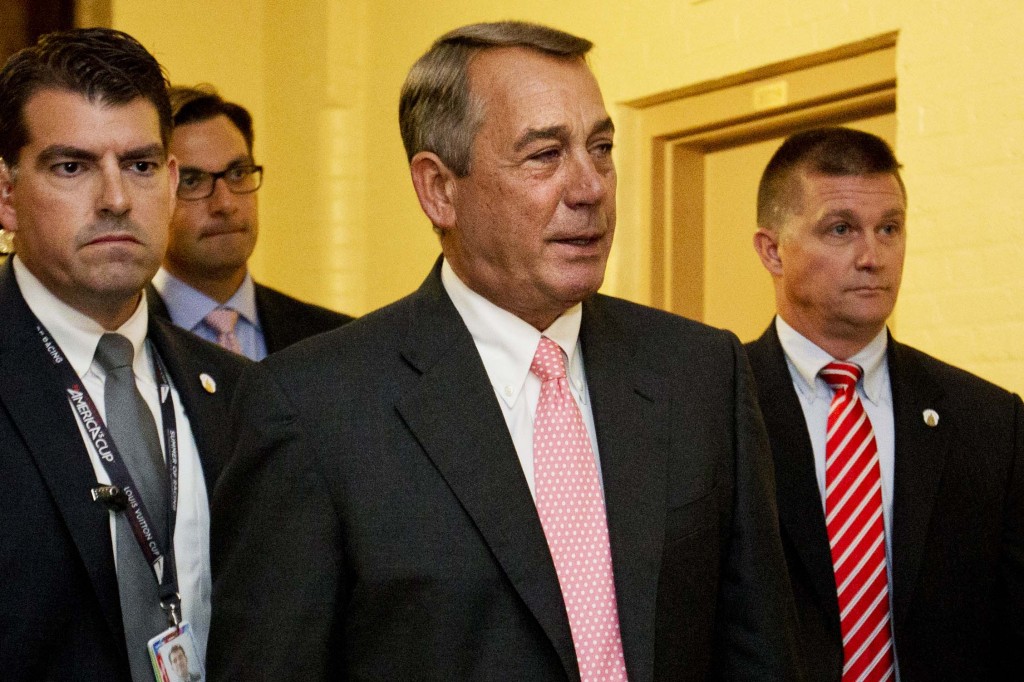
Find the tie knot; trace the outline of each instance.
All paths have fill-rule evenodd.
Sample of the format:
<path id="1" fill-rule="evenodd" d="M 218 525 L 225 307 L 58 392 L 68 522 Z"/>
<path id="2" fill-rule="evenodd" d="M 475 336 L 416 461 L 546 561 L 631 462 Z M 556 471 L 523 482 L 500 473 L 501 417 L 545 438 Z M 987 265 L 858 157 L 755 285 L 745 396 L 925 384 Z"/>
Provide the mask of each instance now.
<path id="1" fill-rule="evenodd" d="M 819 374 L 834 391 L 854 389 L 862 373 L 861 368 L 857 365 L 852 363 L 838 362 L 831 362 L 822 369 Z"/>
<path id="2" fill-rule="evenodd" d="M 542 336 L 529 370 L 544 382 L 561 378 L 566 376 L 565 362 L 561 348 L 553 341 L 547 337 Z"/>
<path id="3" fill-rule="evenodd" d="M 204 320 L 212 329 L 220 334 L 226 334 L 234 332 L 240 314 L 234 310 L 226 308 L 216 308 L 207 315 Z"/>
<path id="4" fill-rule="evenodd" d="M 107 372 L 120 368 L 132 366 L 134 358 L 134 348 L 130 340 L 123 335 L 112 333 L 106 333 L 100 338 L 93 360 Z"/>

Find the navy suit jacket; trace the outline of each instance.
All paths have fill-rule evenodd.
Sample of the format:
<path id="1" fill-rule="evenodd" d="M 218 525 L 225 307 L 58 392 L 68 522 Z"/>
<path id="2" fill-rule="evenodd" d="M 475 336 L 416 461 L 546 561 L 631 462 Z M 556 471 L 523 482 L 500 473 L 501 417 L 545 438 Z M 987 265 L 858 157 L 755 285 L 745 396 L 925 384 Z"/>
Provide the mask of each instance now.
<path id="1" fill-rule="evenodd" d="M 268 354 L 274 353 L 305 338 L 334 329 L 353 320 L 350 316 L 299 300 L 262 284 L 255 283 L 256 306 Z M 165 303 L 154 286 L 150 283 L 147 287 L 147 295 L 152 313 L 166 320 L 171 319 Z"/>
<path id="2" fill-rule="evenodd" d="M 62 383 L 36 332 L 34 318 L 19 291 L 10 262 L 0 267 L 0 677 L 5 680 L 55 680 L 98 681 L 130 680 L 107 509 L 91 500 L 90 490 L 98 483 Z M 231 448 L 226 429 L 228 406 L 236 378 L 249 362 L 151 316 L 148 335 L 164 361 L 184 405 L 201 458 L 206 485 L 210 494 Z M 207 373 L 217 381 L 217 391 L 211 394 L 201 387 L 199 374 Z"/>
<path id="3" fill-rule="evenodd" d="M 236 406 L 238 448 L 213 500 L 214 611 L 207 668 L 211 681 L 257 678 L 299 680 L 579 680 L 573 645 L 556 574 L 535 507 L 504 418 L 470 334 L 447 295 L 437 267 L 415 294 L 350 324 L 287 349 L 246 373 Z M 793 611 L 776 524 L 769 453 L 745 358 L 735 336 L 674 316 L 601 295 L 584 302 L 581 340 L 598 439 L 625 659 L 631 680 L 793 680 Z"/>
<path id="4" fill-rule="evenodd" d="M 1024 679 L 1024 410 L 1019 396 L 889 338 L 887 357 L 893 396 L 895 444 L 891 594 L 895 644 L 902 682 Z M 801 406 L 773 323 L 760 339 L 747 345 L 774 457 L 781 531 L 800 619 L 801 649 L 810 682 L 839 682 L 843 660 L 837 596 L 822 505 L 816 481 L 812 448 Z M 936 426 L 926 425 L 922 413 L 930 408 L 940 416 Z"/>

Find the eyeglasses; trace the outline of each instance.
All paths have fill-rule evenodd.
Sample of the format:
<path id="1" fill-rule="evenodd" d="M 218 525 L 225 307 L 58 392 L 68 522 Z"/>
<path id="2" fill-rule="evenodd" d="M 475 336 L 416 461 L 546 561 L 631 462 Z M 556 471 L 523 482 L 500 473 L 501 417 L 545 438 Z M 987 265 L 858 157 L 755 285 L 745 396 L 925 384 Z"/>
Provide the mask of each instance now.
<path id="1" fill-rule="evenodd" d="M 185 200 L 199 200 L 207 198 L 213 195 L 217 180 L 222 178 L 229 191 L 235 194 L 245 194 L 254 192 L 259 189 L 262 183 L 263 167 L 258 165 L 240 165 L 230 167 L 223 171 L 212 173 L 196 169 L 182 169 L 176 193 L 178 198 Z"/>

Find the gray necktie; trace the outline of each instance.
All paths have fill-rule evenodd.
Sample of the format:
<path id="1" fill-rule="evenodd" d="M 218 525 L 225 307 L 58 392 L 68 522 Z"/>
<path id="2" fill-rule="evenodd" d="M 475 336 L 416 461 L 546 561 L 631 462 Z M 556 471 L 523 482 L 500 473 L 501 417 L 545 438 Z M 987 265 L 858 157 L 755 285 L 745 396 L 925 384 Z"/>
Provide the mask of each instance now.
<path id="1" fill-rule="evenodd" d="M 104 398 L 107 428 L 143 500 L 162 546 L 167 533 L 167 512 L 168 482 L 157 430 L 152 414 L 138 390 L 132 368 L 134 349 L 130 341 L 123 335 L 109 333 L 102 335 L 93 360 L 105 370 Z M 117 572 L 126 643 L 134 682 L 152 682 L 154 675 L 146 647 L 147 641 L 167 628 L 167 618 L 160 604 L 158 584 L 153 572 L 137 542 L 124 512 L 118 512 L 116 520 L 117 555 Z"/>

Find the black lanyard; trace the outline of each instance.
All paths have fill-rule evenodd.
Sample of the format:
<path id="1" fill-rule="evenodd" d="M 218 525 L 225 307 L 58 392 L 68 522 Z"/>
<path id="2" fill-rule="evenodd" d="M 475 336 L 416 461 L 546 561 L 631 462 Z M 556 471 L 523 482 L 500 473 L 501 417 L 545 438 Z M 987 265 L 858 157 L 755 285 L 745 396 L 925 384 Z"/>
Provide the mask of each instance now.
<path id="1" fill-rule="evenodd" d="M 37 323 L 36 328 L 45 349 L 61 376 L 74 412 L 89 438 L 115 488 L 114 495 L 124 501 L 124 513 L 131 527 L 133 534 L 153 572 L 158 584 L 161 605 L 168 614 L 169 622 L 176 627 L 180 622 L 180 603 L 173 546 L 178 496 L 178 445 L 174 407 L 166 369 L 155 348 L 151 348 L 163 424 L 163 434 L 170 491 L 167 511 L 167 536 L 163 547 L 153 530 L 152 518 L 130 474 L 90 395 L 54 339 L 41 323 Z M 93 499 L 99 499 L 95 490 Z"/>

